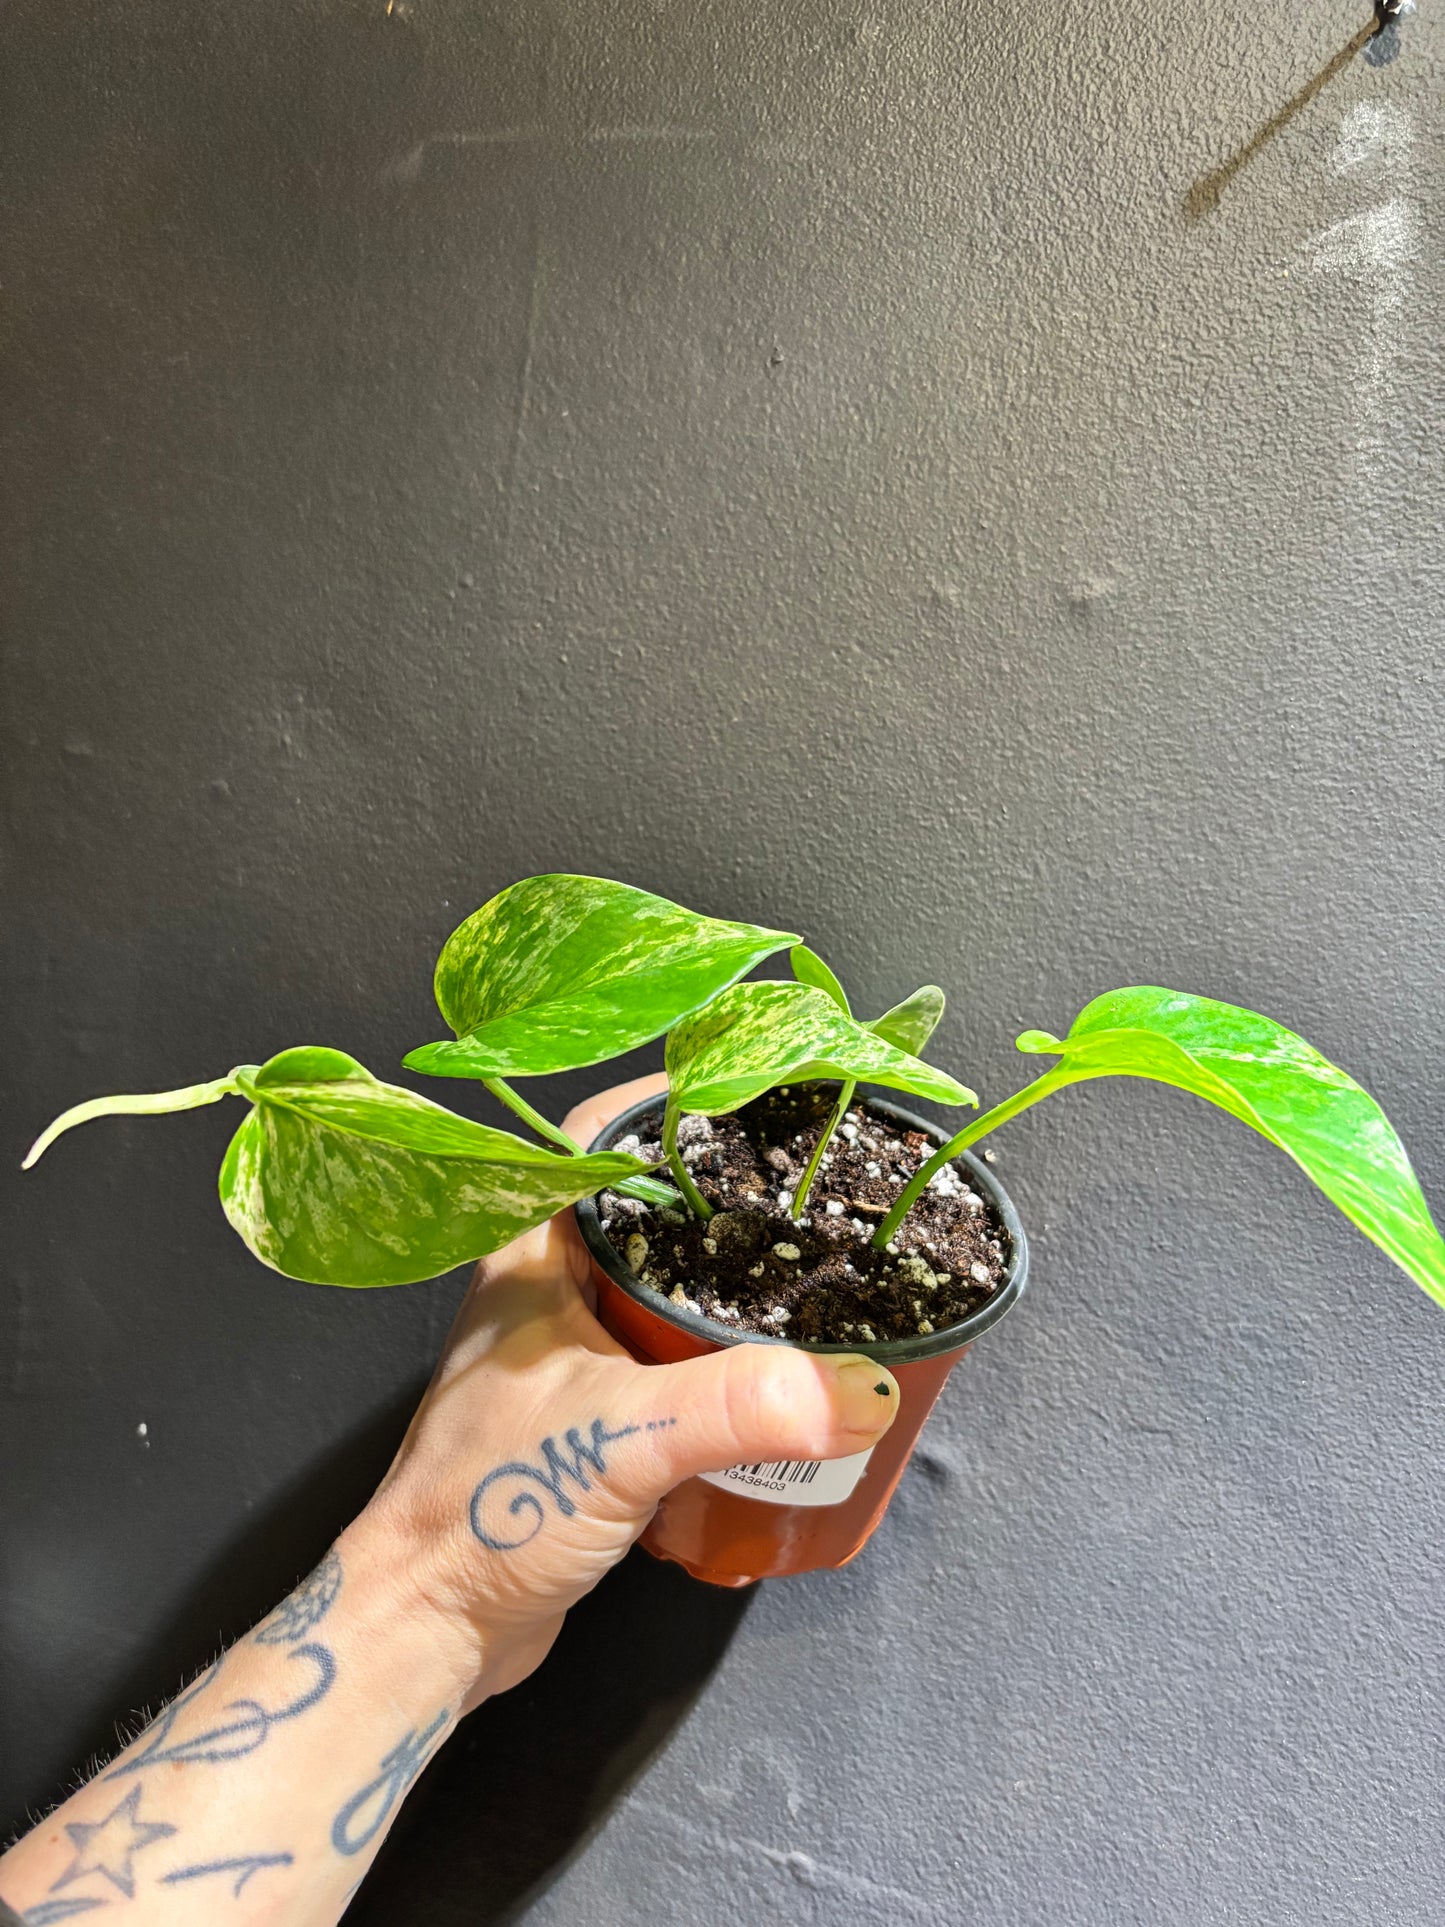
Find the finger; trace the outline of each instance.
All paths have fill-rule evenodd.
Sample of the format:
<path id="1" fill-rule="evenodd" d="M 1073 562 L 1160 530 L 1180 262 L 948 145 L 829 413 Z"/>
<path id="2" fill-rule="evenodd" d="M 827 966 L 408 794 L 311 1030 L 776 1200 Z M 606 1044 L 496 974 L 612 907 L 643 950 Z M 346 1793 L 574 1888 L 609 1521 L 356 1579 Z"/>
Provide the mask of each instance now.
<path id="1" fill-rule="evenodd" d="M 605 1125 L 631 1105 L 643 1099 L 667 1091 L 666 1074 L 657 1073 L 625 1083 L 595 1095 L 572 1109 L 564 1120 L 563 1129 L 586 1148 Z"/>
<path id="2" fill-rule="evenodd" d="M 631 1423 L 637 1427 L 643 1450 L 618 1456 L 617 1473 L 637 1501 L 653 1501 L 686 1477 L 746 1462 L 838 1458 L 870 1449 L 893 1422 L 899 1407 L 898 1383 L 886 1369 L 861 1356 L 817 1355 L 782 1346 L 741 1344 L 699 1359 L 664 1366 L 639 1367 L 631 1379 Z"/>

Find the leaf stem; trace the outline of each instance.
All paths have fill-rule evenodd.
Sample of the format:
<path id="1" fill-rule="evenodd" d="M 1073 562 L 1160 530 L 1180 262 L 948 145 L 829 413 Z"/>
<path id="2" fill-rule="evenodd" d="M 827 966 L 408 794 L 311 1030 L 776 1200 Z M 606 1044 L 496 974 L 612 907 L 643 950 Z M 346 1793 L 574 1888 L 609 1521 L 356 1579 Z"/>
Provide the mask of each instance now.
<path id="1" fill-rule="evenodd" d="M 706 1224 L 714 1214 L 713 1209 L 702 1196 L 677 1147 L 677 1134 L 681 1111 L 670 1093 L 666 1105 L 662 1135 L 662 1144 L 667 1163 L 693 1215 Z"/>
<path id="2" fill-rule="evenodd" d="M 933 1177 L 959 1154 L 990 1132 L 1057 1089 L 1077 1080 L 1056 1069 L 1045 1073 L 1030 1084 L 973 1120 L 929 1157 L 905 1187 L 880 1225 L 871 1242 L 875 1248 L 883 1249 L 893 1237 L 913 1204 Z"/>
<path id="3" fill-rule="evenodd" d="M 582 1155 L 582 1147 L 566 1133 L 536 1110 L 515 1090 L 501 1078 L 493 1076 L 481 1080 L 488 1090 L 543 1138 L 564 1148 L 574 1155 Z"/>
<path id="4" fill-rule="evenodd" d="M 524 1100 L 512 1087 L 499 1077 L 482 1079 L 486 1088 L 542 1137 L 575 1155 L 583 1155 L 583 1147 Z M 621 1195 L 640 1199 L 655 1206 L 674 1207 L 682 1201 L 671 1187 L 660 1180 L 645 1176 L 624 1181 L 612 1187 Z"/>
<path id="5" fill-rule="evenodd" d="M 819 1138 L 793 1200 L 790 1213 L 795 1222 L 800 1218 L 817 1171 L 827 1147 L 841 1123 L 857 1089 L 857 1080 L 844 1080 L 840 1086 L 837 1102 Z"/>

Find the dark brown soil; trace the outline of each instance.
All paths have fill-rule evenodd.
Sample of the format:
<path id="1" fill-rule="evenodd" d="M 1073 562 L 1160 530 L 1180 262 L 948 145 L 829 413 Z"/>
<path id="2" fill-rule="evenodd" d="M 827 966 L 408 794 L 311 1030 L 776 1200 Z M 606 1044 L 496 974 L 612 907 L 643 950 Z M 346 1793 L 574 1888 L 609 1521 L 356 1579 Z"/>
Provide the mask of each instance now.
<path id="1" fill-rule="evenodd" d="M 789 1217 L 790 1200 L 838 1094 L 834 1085 L 797 1085 L 770 1092 L 735 1114 L 721 1118 L 685 1117 L 678 1144 L 699 1189 L 716 1211 L 709 1223 L 604 1192 L 599 1199 L 602 1229 L 645 1287 L 733 1329 L 766 1333 L 805 1343 L 868 1344 L 942 1331 L 985 1303 L 1003 1282 L 1011 1241 L 990 1200 L 970 1188 L 966 1171 L 950 1165 L 919 1197 L 887 1252 L 874 1249 L 870 1240 L 903 1185 L 935 1147 L 921 1132 L 900 1130 L 860 1101 L 849 1111 L 820 1168 L 801 1220 Z M 619 1144 L 649 1157 L 662 1156 L 656 1138 Z"/>

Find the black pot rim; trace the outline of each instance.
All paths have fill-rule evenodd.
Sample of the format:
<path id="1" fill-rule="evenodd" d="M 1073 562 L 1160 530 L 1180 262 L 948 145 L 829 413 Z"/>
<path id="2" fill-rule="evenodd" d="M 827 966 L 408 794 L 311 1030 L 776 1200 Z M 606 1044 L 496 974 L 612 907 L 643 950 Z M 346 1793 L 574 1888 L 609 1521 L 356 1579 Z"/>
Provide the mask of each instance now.
<path id="1" fill-rule="evenodd" d="M 1003 1317 L 1024 1292 L 1028 1273 L 1028 1248 L 1024 1229 L 1014 1204 L 989 1166 L 966 1150 L 952 1161 L 965 1169 L 974 1188 L 984 1191 L 999 1212 L 1012 1243 L 1004 1281 L 987 1302 L 964 1319 L 933 1333 L 863 1345 L 811 1343 L 765 1334 L 732 1330 L 702 1314 L 686 1310 L 642 1286 L 602 1229 L 596 1194 L 580 1200 L 573 1209 L 584 1241 L 599 1266 L 623 1292 L 655 1315 L 709 1344 L 720 1346 L 748 1343 L 783 1345 L 820 1354 L 862 1354 L 883 1364 L 906 1363 L 960 1350 Z M 660 1093 L 633 1104 L 603 1128 L 588 1147 L 590 1151 L 606 1150 L 665 1104 Z M 936 1145 L 947 1141 L 947 1134 L 937 1125 L 871 1092 L 863 1101 L 872 1110 L 907 1129 L 925 1132 Z"/>

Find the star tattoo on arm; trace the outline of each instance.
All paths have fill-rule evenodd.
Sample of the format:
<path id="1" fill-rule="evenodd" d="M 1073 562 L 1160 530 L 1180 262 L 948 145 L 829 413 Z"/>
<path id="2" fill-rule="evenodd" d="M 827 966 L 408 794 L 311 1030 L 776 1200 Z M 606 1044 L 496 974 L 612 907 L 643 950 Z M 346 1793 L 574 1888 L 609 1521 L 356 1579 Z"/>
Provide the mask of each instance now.
<path id="1" fill-rule="evenodd" d="M 51 1884 L 51 1893 L 89 1875 L 103 1876 L 127 1899 L 135 1897 L 134 1856 L 147 1847 L 173 1835 L 177 1828 L 167 1823 L 141 1820 L 137 1813 L 143 1790 L 138 1784 L 101 1820 L 93 1823 L 69 1822 L 64 1827 L 76 1852 L 70 1866 Z"/>

